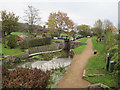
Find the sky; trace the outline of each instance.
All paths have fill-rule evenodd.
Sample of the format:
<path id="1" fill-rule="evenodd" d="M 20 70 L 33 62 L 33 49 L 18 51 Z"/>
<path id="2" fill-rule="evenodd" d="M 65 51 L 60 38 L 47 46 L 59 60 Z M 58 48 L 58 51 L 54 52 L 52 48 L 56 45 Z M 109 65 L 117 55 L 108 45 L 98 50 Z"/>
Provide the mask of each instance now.
<path id="1" fill-rule="evenodd" d="M 67 13 L 67 14 L 73 22 L 77 25 L 85 24 L 93 26 L 96 20 L 101 19 L 103 21 L 107 19 L 109 19 L 117 28 L 118 24 L 118 1 L 120 0 L 18 0 L 0 0 L 0 11 L 2 10 L 13 11 L 16 15 L 20 17 L 19 23 L 20 22 L 24 22 L 23 20 L 24 12 L 28 7 L 26 6 L 31 5 L 37 9 L 39 9 L 39 16 L 41 17 L 41 21 L 40 25 L 44 25 L 47 21 L 50 13 L 59 11 Z"/>

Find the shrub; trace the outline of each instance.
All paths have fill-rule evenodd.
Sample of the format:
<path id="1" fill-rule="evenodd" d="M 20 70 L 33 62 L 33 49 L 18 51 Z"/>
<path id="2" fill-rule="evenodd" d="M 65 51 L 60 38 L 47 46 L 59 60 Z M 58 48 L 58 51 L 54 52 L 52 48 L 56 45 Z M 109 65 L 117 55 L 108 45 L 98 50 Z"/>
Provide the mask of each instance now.
<path id="1" fill-rule="evenodd" d="M 45 37 L 47 35 L 44 33 L 43 32 L 42 37 Z"/>
<path id="2" fill-rule="evenodd" d="M 3 65 L 8 68 L 12 66 L 14 64 L 11 62 L 6 62 L 8 63 L 4 64 Z"/>
<path id="3" fill-rule="evenodd" d="M 53 53 L 46 53 L 41 55 L 44 57 L 44 60 L 48 60 L 47 61 L 52 59 L 54 55 Z"/>
<path id="4" fill-rule="evenodd" d="M 111 53 L 110 54 L 110 59 L 111 61 L 115 61 L 114 71 L 113 74 L 119 85 L 117 86 L 120 86 L 120 66 L 119 53 L 120 53 L 118 43 L 118 38 L 116 37 L 112 37 L 112 34 L 111 36 L 109 35 L 110 36 L 106 36 L 104 37 L 109 37 L 109 44 L 108 42 L 108 38 L 105 42 L 105 45 L 108 44 L 107 46 L 109 46 L 109 50 L 107 52 Z M 112 41 L 111 38 L 114 38 Z M 112 45 L 109 45 L 110 44 Z"/>
<path id="5" fill-rule="evenodd" d="M 14 63 L 18 63 L 22 61 L 19 59 L 21 58 L 17 57 L 14 62 Z"/>
<path id="6" fill-rule="evenodd" d="M 114 71 L 115 77 L 118 83 L 118 87 L 120 88 L 120 62 L 118 61 L 115 65 L 115 70 Z"/>
<path id="7" fill-rule="evenodd" d="M 64 51 L 61 51 L 61 55 L 60 58 L 67 58 L 68 57 L 68 53 L 65 49 Z"/>
<path id="8" fill-rule="evenodd" d="M 59 33 L 55 33 L 51 34 L 52 39 L 54 37 L 59 37 Z"/>
<path id="9" fill-rule="evenodd" d="M 106 33 L 104 39 L 104 44 L 106 53 L 107 51 L 108 50 L 117 43 L 117 40 L 115 39 L 115 35 L 111 32 L 110 31 Z"/>
<path id="10" fill-rule="evenodd" d="M 17 40 L 16 36 L 9 36 L 8 40 L 8 44 L 7 45 L 11 48 L 15 48 L 17 45 Z"/>
<path id="11" fill-rule="evenodd" d="M 118 57 L 118 45 L 115 45 L 111 47 L 108 52 L 110 53 L 110 58 L 117 57 Z"/>
<path id="12" fill-rule="evenodd" d="M 49 72 L 46 73 L 41 71 L 42 70 L 36 69 L 33 70 L 29 69 L 17 68 L 17 69 L 12 71 L 8 71 L 6 68 L 2 68 L 2 77 L 3 75 L 2 82 L 2 88 L 46 88 L 46 87 L 49 82 L 49 78 L 50 78 Z"/>

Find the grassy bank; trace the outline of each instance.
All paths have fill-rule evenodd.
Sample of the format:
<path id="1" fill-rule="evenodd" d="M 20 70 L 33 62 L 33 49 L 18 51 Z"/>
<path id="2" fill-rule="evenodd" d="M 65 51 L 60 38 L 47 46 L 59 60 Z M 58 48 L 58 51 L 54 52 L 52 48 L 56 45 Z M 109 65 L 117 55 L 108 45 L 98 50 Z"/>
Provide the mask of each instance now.
<path id="1" fill-rule="evenodd" d="M 0 49 L 0 53 L 1 51 L 4 55 L 8 55 L 12 56 L 24 53 L 25 52 L 21 52 L 23 51 L 19 48 L 12 49 L 6 48 L 5 49 L 3 44 L 0 44 L 0 47 L 3 49 Z"/>
<path id="2" fill-rule="evenodd" d="M 82 53 L 86 46 L 84 45 L 80 45 L 79 47 L 75 48 L 74 49 L 75 53 L 78 54 Z"/>
<path id="3" fill-rule="evenodd" d="M 26 33 L 20 32 L 12 32 L 11 35 L 24 35 Z"/>
<path id="4" fill-rule="evenodd" d="M 68 67 L 66 67 L 62 68 L 56 69 L 52 71 L 54 73 L 51 73 L 50 78 L 50 82 L 48 86 L 46 87 L 49 88 L 55 88 L 60 79 L 62 78 L 66 71 L 67 71 Z"/>
<path id="5" fill-rule="evenodd" d="M 63 58 L 67 58 L 67 51 L 59 51 L 61 52 L 48 53 L 37 55 L 32 57 L 42 61 L 46 61 L 53 60 L 51 59 L 56 57 Z"/>
<path id="6" fill-rule="evenodd" d="M 74 48 L 75 53 L 78 54 L 82 53 L 86 46 L 87 45 L 81 45 L 78 47 Z M 86 43 L 88 39 L 89 38 L 83 38 L 78 40 L 76 40 L 81 42 L 83 43 Z"/>
<path id="7" fill-rule="evenodd" d="M 86 75 L 95 74 L 104 74 L 104 76 L 100 76 L 90 77 L 84 78 L 93 83 L 102 83 L 110 87 L 115 87 L 117 84 L 115 80 L 114 81 L 114 77 L 112 73 L 106 71 L 106 64 L 104 50 L 104 44 L 101 44 L 99 41 L 97 45 L 96 43 L 96 39 L 94 39 L 96 38 L 92 39 L 93 47 L 95 49 L 100 52 L 99 53 L 99 54 L 89 59 L 88 63 L 86 67 Z"/>
<path id="8" fill-rule="evenodd" d="M 89 39 L 87 38 L 84 38 L 76 40 L 79 41 L 83 43 L 87 43 L 85 42 Z"/>
<path id="9" fill-rule="evenodd" d="M 4 54 L 4 55 L 8 55 L 12 56 L 17 55 L 24 53 L 23 50 L 18 47 L 17 47 L 13 49 L 8 48 L 4 48 L 4 44 L 0 44 L 0 52 Z M 55 45 L 57 43 L 53 42 L 51 44 L 47 45 L 40 46 L 38 47 L 48 46 Z M 31 48 L 35 48 L 37 47 L 33 47 Z"/>

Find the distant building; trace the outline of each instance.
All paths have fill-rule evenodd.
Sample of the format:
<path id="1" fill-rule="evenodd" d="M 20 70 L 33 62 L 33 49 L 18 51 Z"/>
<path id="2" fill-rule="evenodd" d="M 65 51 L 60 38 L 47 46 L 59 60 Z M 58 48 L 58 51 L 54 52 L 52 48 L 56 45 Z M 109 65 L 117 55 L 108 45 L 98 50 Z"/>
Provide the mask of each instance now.
<path id="1" fill-rule="evenodd" d="M 38 38 L 42 37 L 42 35 L 36 35 L 37 39 Z"/>
<path id="2" fill-rule="evenodd" d="M 42 33 L 48 33 L 49 30 L 37 29 L 33 30 L 38 34 L 36 35 L 40 35 Z"/>
<path id="3" fill-rule="evenodd" d="M 28 38 L 28 36 L 24 35 L 17 35 L 17 39 L 18 41 L 22 41 Z"/>

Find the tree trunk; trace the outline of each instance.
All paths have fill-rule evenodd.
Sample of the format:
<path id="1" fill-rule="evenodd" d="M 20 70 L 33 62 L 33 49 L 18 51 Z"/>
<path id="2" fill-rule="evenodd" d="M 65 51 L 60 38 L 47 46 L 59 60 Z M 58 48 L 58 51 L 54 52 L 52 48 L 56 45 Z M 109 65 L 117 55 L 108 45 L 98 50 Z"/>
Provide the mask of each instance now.
<path id="1" fill-rule="evenodd" d="M 10 35 L 11 33 L 12 32 L 8 32 L 7 35 Z"/>
<path id="2" fill-rule="evenodd" d="M 6 36 L 5 35 L 5 31 L 2 30 L 2 37 Z"/>

